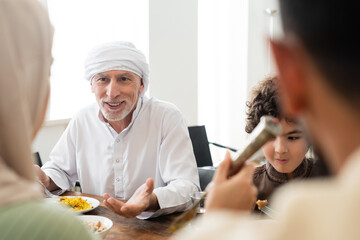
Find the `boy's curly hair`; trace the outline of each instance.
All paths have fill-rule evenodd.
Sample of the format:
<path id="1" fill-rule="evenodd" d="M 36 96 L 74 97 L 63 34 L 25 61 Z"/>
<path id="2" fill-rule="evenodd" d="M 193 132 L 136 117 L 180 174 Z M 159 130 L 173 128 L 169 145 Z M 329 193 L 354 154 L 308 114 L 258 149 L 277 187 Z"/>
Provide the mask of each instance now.
<path id="1" fill-rule="evenodd" d="M 279 96 L 278 89 L 276 81 L 277 81 L 277 76 L 271 76 L 260 82 L 254 90 L 253 89 L 252 96 L 253 96 L 251 101 L 247 101 L 246 105 L 248 109 L 247 114 L 245 131 L 250 134 L 258 124 L 260 122 L 260 118 L 265 115 L 269 115 L 279 119 L 280 120 L 285 118 L 287 122 L 297 122 L 293 119 L 288 117 L 283 116 L 283 114 L 280 108 L 279 101 Z"/>

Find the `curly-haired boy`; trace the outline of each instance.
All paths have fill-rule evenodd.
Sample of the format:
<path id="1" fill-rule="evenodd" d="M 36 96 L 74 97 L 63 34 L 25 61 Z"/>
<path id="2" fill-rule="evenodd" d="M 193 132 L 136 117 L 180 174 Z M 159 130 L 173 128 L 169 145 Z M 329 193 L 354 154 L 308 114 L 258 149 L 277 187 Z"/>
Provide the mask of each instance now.
<path id="1" fill-rule="evenodd" d="M 262 116 L 269 115 L 278 118 L 282 127 L 283 133 L 279 136 L 266 143 L 262 148 L 264 154 L 267 161 L 264 165 L 257 167 L 254 174 L 254 184 L 258 189 L 258 194 L 257 199 L 268 199 L 274 190 L 281 185 L 293 179 L 299 179 L 325 175 L 326 173 L 324 167 L 320 162 L 305 156 L 310 147 L 310 143 L 305 135 L 304 130 L 298 119 L 284 114 L 279 105 L 279 95 L 275 77 L 269 77 L 261 82 L 253 89 L 253 98 L 247 102 L 248 111 L 247 112 L 247 120 L 245 129 L 247 133 L 251 133 L 258 124 Z"/>

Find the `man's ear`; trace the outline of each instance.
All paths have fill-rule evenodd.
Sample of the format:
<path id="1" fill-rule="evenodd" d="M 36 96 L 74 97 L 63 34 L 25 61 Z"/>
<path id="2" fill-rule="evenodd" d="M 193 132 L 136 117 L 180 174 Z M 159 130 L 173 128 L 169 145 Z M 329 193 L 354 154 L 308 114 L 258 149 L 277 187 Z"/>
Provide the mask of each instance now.
<path id="1" fill-rule="evenodd" d="M 139 96 L 144 90 L 144 85 L 143 80 L 141 77 L 140 81 L 139 94 L 138 92 Z"/>
<path id="2" fill-rule="evenodd" d="M 288 44 L 284 42 L 279 42 L 271 40 L 271 47 L 275 61 L 277 66 L 281 97 L 283 106 L 285 111 L 289 114 L 297 115 L 299 113 L 303 110 L 306 104 L 306 77 L 305 70 L 306 64 L 305 64 L 303 55 L 301 52 L 301 48 L 296 47 L 296 45 Z"/>
<path id="3" fill-rule="evenodd" d="M 91 78 L 90 82 L 91 88 L 91 92 L 94 93 L 94 85 L 92 81 L 93 81 Z"/>

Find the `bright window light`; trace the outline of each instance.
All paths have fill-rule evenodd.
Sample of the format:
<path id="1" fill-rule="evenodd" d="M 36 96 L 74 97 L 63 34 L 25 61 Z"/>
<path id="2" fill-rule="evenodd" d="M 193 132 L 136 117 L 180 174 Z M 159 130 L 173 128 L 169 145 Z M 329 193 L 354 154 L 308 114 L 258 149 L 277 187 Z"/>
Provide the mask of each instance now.
<path id="1" fill-rule="evenodd" d="M 235 148 L 239 148 L 246 138 L 246 134 L 244 129 L 245 121 L 245 104 L 247 97 L 247 69 L 248 27 L 248 0 L 237 1 L 235 0 L 198 0 L 198 79 L 199 99 L 198 114 L 199 124 L 206 126 L 209 141 L 216 142 Z M 215 166 L 224 156 L 224 152 L 220 150 L 216 152 L 212 151 L 213 159 Z"/>
<path id="2" fill-rule="evenodd" d="M 84 71 L 83 63 L 88 51 L 98 44 L 111 41 L 130 41 L 134 43 L 137 48 L 144 52 L 148 59 L 149 26 L 148 8 L 148 0 L 51 0 L 47 0 L 46 5 L 48 9 L 51 21 L 55 29 L 53 49 L 54 62 L 51 71 L 51 93 L 50 104 L 47 119 L 50 120 L 70 118 L 79 110 L 95 101 L 95 99 L 91 92 L 90 83 L 84 79 Z"/>

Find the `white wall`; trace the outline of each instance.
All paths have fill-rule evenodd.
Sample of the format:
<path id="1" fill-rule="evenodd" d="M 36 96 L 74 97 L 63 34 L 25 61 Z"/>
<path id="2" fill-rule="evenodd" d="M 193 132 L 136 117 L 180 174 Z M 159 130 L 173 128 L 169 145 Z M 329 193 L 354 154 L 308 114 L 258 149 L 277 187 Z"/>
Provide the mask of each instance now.
<path id="1" fill-rule="evenodd" d="M 188 125 L 197 125 L 198 90 L 197 75 L 197 0 L 149 0 L 149 51 L 150 75 L 150 95 L 173 103 L 181 110 L 186 120 Z"/>

